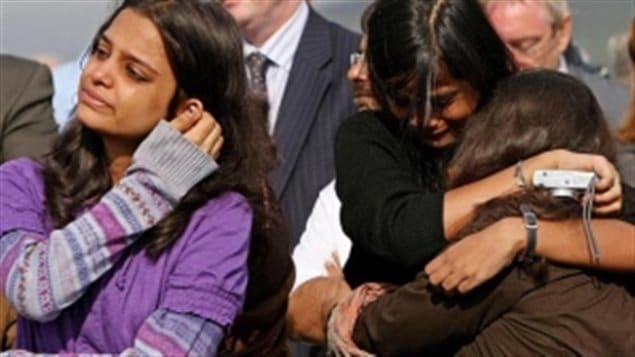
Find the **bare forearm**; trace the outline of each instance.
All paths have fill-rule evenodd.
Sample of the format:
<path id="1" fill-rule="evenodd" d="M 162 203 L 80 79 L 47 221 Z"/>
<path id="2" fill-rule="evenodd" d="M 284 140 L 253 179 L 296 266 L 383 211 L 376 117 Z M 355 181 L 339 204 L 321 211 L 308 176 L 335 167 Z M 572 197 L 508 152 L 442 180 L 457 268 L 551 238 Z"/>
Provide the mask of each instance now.
<path id="1" fill-rule="evenodd" d="M 536 253 L 557 262 L 579 266 L 588 266 L 608 270 L 635 271 L 635 226 L 622 221 L 610 219 L 595 219 L 592 223 L 593 231 L 599 246 L 600 254 L 600 259 L 597 264 L 593 263 L 587 245 L 581 221 L 551 222 L 540 222 Z"/>
<path id="2" fill-rule="evenodd" d="M 498 172 L 476 182 L 459 187 L 447 192 L 444 198 L 444 209 L 443 216 L 445 233 L 446 239 L 452 239 L 454 235 L 473 220 L 476 206 L 495 198 L 511 194 L 518 191 L 520 188 L 516 175 L 516 167 L 512 166 Z M 523 162 L 521 173 L 524 178 L 524 182 L 530 183 L 534 170 L 556 167 L 557 163 L 553 154 L 549 153 L 537 155 Z"/>
<path id="3" fill-rule="evenodd" d="M 289 302 L 289 307 L 287 313 L 287 321 L 289 337 L 294 340 L 302 340 L 314 343 L 321 344 L 325 343 L 325 337 L 326 323 L 329 311 L 338 303 L 342 301 L 352 291 L 342 277 L 318 277 L 310 280 L 299 286 L 291 295 Z"/>
<path id="4" fill-rule="evenodd" d="M 552 261 L 577 266 L 597 268 L 603 270 L 628 271 L 635 271 L 635 226 L 623 221 L 612 219 L 593 219 L 592 224 L 593 231 L 600 250 L 600 258 L 598 263 L 593 262 L 588 248 L 583 227 L 581 220 L 554 221 L 540 220 L 538 226 L 536 250 L 535 255 L 543 256 Z M 505 226 L 504 235 L 523 243 L 518 245 L 519 249 L 525 249 L 526 235 L 522 218 L 505 218 L 502 222 Z"/>
<path id="5" fill-rule="evenodd" d="M 513 193 L 516 187 L 513 177 L 512 169 L 508 168 L 487 178 L 452 190 L 447 192 L 444 197 L 444 203 L 443 220 L 445 235 L 446 239 L 450 240 L 464 227 L 473 220 L 476 206 L 496 197 Z"/>

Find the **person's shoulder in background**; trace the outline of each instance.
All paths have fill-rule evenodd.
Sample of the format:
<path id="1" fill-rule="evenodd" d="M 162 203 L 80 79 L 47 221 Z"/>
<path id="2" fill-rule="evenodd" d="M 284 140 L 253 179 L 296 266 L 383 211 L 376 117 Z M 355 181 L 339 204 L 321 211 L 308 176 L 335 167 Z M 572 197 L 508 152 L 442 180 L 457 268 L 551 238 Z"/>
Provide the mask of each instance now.
<path id="1" fill-rule="evenodd" d="M 57 134 L 57 126 L 53 118 L 52 105 L 51 101 L 53 92 L 51 73 L 48 67 L 30 60 L 8 55 L 0 55 L 0 101 L 2 105 L 0 109 L 0 163 L 16 158 L 25 156 L 38 159 L 49 152 L 51 143 Z"/>
<path id="2" fill-rule="evenodd" d="M 612 79 L 604 75 L 600 72 L 594 72 L 585 67 L 576 65 L 568 64 L 569 73 L 583 81 L 592 91 L 601 107 L 608 122 L 612 129 L 618 127 L 628 107 L 629 99 L 629 90 L 627 86 L 620 82 Z"/>

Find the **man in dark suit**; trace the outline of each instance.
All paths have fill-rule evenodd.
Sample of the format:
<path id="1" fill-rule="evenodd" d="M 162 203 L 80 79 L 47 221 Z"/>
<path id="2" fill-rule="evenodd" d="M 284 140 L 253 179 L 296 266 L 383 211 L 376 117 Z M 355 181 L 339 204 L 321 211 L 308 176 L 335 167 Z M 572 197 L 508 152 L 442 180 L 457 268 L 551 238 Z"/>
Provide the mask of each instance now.
<path id="1" fill-rule="evenodd" d="M 306 221 L 319 191 L 334 177 L 333 144 L 335 132 L 341 121 L 355 111 L 351 88 L 346 78 L 346 73 L 350 63 L 350 55 L 356 51 L 360 40 L 359 36 L 321 17 L 305 1 L 283 0 L 258 1 L 250 0 L 224 0 L 223 4 L 234 17 L 242 29 L 245 42 L 245 53 L 250 79 L 265 79 L 255 85 L 257 91 L 264 91 L 270 105 L 269 116 L 269 127 L 277 145 L 279 164 L 271 176 L 271 184 L 281 203 L 283 214 L 289 227 L 290 248 L 294 247 L 305 227 Z M 255 56 L 261 56 L 255 63 L 264 64 L 265 70 L 254 68 L 251 64 Z"/>
<path id="2" fill-rule="evenodd" d="M 50 70 L 43 65 L 32 61 L 7 55 L 0 55 L 0 163 L 22 156 L 38 158 L 47 153 L 50 147 L 51 140 L 57 135 L 57 126 L 53 118 L 51 102 L 53 92 Z"/>
<path id="3" fill-rule="evenodd" d="M 319 192 L 334 176 L 334 137 L 339 124 L 355 110 L 351 87 L 346 77 L 351 54 L 356 52 L 361 37 L 326 20 L 319 15 L 303 0 L 223 0 L 224 5 L 240 25 L 244 36 L 246 62 L 252 87 L 256 93 L 265 96 L 269 103 L 269 129 L 275 140 L 278 150 L 279 164 L 270 177 L 273 188 L 280 202 L 283 214 L 289 230 L 289 249 L 293 248 L 297 243 Z M 310 354 L 306 346 L 294 344 L 292 348 L 294 356 L 305 356 Z"/>
<path id="4" fill-rule="evenodd" d="M 579 62 L 567 61 L 565 54 L 572 49 L 572 17 L 566 0 L 527 1 L 523 0 L 498 1 L 494 0 L 480 0 L 491 23 L 501 38 L 507 45 L 520 69 L 535 68 L 545 68 L 557 70 L 573 75 L 584 82 L 594 93 L 611 127 L 617 127 L 621 121 L 627 108 L 628 102 L 628 88 L 621 83 L 608 79 L 591 66 Z"/>

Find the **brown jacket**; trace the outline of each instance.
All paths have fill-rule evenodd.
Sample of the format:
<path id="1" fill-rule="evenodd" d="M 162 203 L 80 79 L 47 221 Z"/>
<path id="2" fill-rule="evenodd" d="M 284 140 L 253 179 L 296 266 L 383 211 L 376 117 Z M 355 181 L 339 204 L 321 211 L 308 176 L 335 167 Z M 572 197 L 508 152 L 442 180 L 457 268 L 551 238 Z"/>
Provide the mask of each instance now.
<path id="1" fill-rule="evenodd" d="M 249 280 L 244 308 L 232 325 L 219 352 L 219 356 L 228 357 L 248 356 L 252 357 L 259 356 L 274 357 L 291 356 L 287 343 L 286 313 L 288 305 L 289 294 L 295 279 L 295 273 L 294 266 L 289 253 L 287 233 L 277 202 L 269 201 L 269 209 L 275 211 L 273 223 L 268 226 L 269 234 L 252 237 L 249 259 Z"/>
<path id="2" fill-rule="evenodd" d="M 381 297 L 362 312 L 355 327 L 354 340 L 361 347 L 380 356 L 440 355 L 490 356 L 513 355 L 562 355 L 617 356 L 630 355 L 635 349 L 635 299 L 622 285 L 607 278 L 594 277 L 576 269 L 549 265 L 547 278 L 542 282 L 536 280 L 519 267 L 509 268 L 484 285 L 464 296 L 448 297 L 430 287 L 424 273 L 394 292 Z"/>

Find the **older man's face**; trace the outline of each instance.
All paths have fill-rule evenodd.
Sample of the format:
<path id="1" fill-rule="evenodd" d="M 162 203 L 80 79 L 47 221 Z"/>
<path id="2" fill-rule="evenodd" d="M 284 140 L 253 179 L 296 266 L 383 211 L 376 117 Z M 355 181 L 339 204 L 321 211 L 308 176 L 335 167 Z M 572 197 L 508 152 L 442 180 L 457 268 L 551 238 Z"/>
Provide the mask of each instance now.
<path id="1" fill-rule="evenodd" d="M 359 111 L 366 110 L 375 110 L 379 108 L 379 105 L 375 99 L 370 80 L 370 75 L 368 71 L 368 65 L 366 62 L 367 37 L 365 34 L 360 41 L 359 51 L 351 55 L 351 63 L 347 75 L 348 80 L 352 83 L 353 87 L 354 101 L 356 106 Z"/>
<path id="2" fill-rule="evenodd" d="M 568 15 L 561 24 L 554 24 L 546 5 L 541 1 L 496 1 L 490 2 L 485 9 L 492 25 L 498 34 L 511 51 L 516 62 L 520 69 L 537 68 L 558 69 L 560 58 L 569 43 L 571 34 L 571 20 Z"/>
<path id="3" fill-rule="evenodd" d="M 241 27 L 253 22 L 259 21 L 261 19 L 266 19 L 270 12 L 279 4 L 281 0 L 223 0 L 221 1 L 225 8 L 229 11 L 236 21 Z"/>

